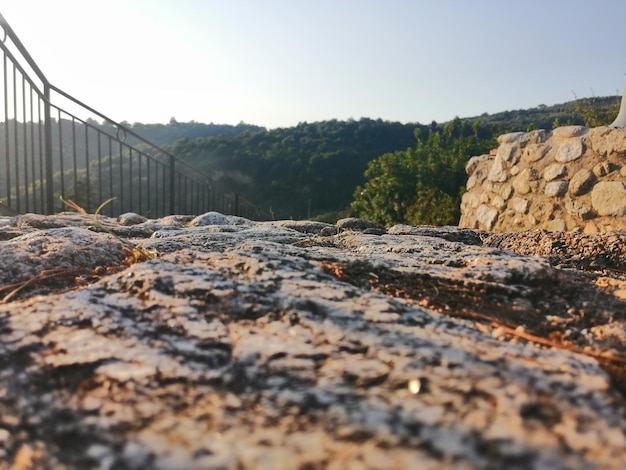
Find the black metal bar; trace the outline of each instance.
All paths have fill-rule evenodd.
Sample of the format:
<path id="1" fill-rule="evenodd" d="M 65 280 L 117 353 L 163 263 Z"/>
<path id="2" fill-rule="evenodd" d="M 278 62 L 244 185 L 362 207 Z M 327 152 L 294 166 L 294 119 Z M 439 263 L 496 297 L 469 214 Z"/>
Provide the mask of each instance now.
<path id="1" fill-rule="evenodd" d="M 129 154 L 128 159 L 128 170 L 129 190 L 129 208 L 133 208 L 133 153 L 133 149 L 132 147 L 128 149 Z"/>
<path id="2" fill-rule="evenodd" d="M 13 92 L 13 140 L 15 171 L 16 176 L 15 178 L 17 211 L 21 213 L 21 199 L 19 194 L 20 190 L 19 185 L 19 149 L 17 117 L 18 113 L 17 108 L 17 91 L 16 82 L 17 78 L 16 71 L 17 70 L 15 64 L 13 64 L 13 74 L 12 78 Z"/>
<path id="3" fill-rule="evenodd" d="M 77 172 L 78 164 L 77 143 L 76 134 L 76 122 L 75 118 L 72 118 L 71 132 L 72 134 L 72 162 L 73 166 L 72 170 L 73 174 L 73 198 L 76 199 L 76 192 L 78 188 L 78 176 Z"/>
<path id="4" fill-rule="evenodd" d="M 142 187 L 143 183 L 142 172 L 142 165 L 141 163 L 143 155 L 142 153 L 139 153 L 138 160 L 138 209 L 137 213 L 142 214 Z"/>
<path id="5" fill-rule="evenodd" d="M 113 191 L 113 153 L 112 138 L 110 137 L 108 138 L 109 162 L 109 197 L 113 197 L 114 192 Z M 113 215 L 113 203 L 110 206 L 110 211 L 109 215 Z"/>
<path id="6" fill-rule="evenodd" d="M 22 96 L 22 139 L 24 158 L 23 157 L 24 180 L 24 190 L 25 212 L 30 212 L 30 205 L 28 177 L 29 170 L 28 163 L 29 153 L 27 143 L 27 130 L 26 105 L 25 82 L 23 75 L 22 76 L 22 84 L 21 88 Z"/>
<path id="7" fill-rule="evenodd" d="M 61 195 L 64 199 L 66 196 L 65 181 L 64 158 L 63 134 L 62 127 L 61 111 L 59 109 L 57 114 L 58 118 L 59 140 L 59 155 L 60 177 L 60 189 Z M 47 144 L 47 153 L 52 154 L 52 144 L 51 135 L 52 137 L 51 127 L 50 108 L 49 101 L 46 101 L 47 113 L 48 115 L 46 121 L 50 124 L 46 126 L 46 131 L 50 136 L 50 141 L 48 146 Z M 48 186 L 53 187 L 52 178 L 47 180 L 48 182 Z M 52 158 L 50 158 L 50 163 L 48 166 L 52 167 Z"/>
<path id="8" fill-rule="evenodd" d="M 124 203 L 125 202 L 123 186 L 123 152 L 122 143 L 120 140 L 119 145 L 119 184 L 120 190 L 119 194 L 120 208 L 120 213 L 125 212 L 125 208 Z"/>
<path id="9" fill-rule="evenodd" d="M 5 52 L 3 60 L 4 91 L 4 110 L 5 150 L 5 166 L 6 172 L 5 177 L 6 183 L 7 203 L 9 207 L 12 205 L 11 190 L 11 182 L 10 177 L 11 171 L 10 156 L 10 148 L 9 137 L 10 133 L 9 128 L 9 119 L 8 96 L 8 90 L 6 84 L 8 79 L 7 62 L 7 57 Z"/>
<path id="10" fill-rule="evenodd" d="M 98 203 L 101 204 L 104 202 L 103 194 L 102 181 L 102 177 L 103 173 L 102 168 L 102 150 L 101 133 L 97 132 L 97 145 L 98 151 L 97 149 L 98 173 L 98 199 L 99 199 Z"/>
<path id="11" fill-rule="evenodd" d="M 172 156 L 170 156 L 169 161 L 169 193 L 170 197 L 169 204 L 169 209 L 171 214 L 175 214 L 175 202 L 176 204 L 175 197 L 175 158 Z"/>
<path id="12" fill-rule="evenodd" d="M 40 196 L 42 207 L 42 213 L 52 213 L 48 209 L 46 205 L 47 203 L 45 191 L 44 165 L 44 137 L 42 131 L 42 108 L 41 110 L 42 101 L 38 94 L 37 97 L 37 102 L 38 116 L 37 120 L 38 136 L 39 164 Z"/>
<path id="13" fill-rule="evenodd" d="M 33 203 L 33 211 L 37 213 L 37 200 L 35 192 L 36 190 L 35 183 L 37 179 L 36 172 L 35 140 L 34 137 L 34 119 L 33 96 L 33 92 L 32 88 L 29 88 L 29 97 L 30 119 L 30 145 L 32 158 L 31 171 L 31 185 L 33 196 L 32 195 Z"/>

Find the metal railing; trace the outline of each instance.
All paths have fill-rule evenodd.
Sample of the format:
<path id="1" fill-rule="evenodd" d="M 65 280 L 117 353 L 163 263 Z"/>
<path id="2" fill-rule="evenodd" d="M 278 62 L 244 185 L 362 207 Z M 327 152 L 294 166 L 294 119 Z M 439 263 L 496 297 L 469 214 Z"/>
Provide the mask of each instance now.
<path id="1" fill-rule="evenodd" d="M 50 83 L 4 18 L 0 13 L 2 62 L 0 69 L 3 90 L 0 94 L 0 212 L 53 214 L 67 209 L 61 199 L 70 199 L 91 213 L 104 201 L 115 198 L 101 210 L 112 217 L 126 212 L 134 212 L 154 218 L 170 214 L 199 214 L 212 210 L 254 219 L 263 219 L 269 216 L 235 193 L 225 191 L 212 179 L 173 155 L 143 138 L 130 129 L 95 110 Z"/>

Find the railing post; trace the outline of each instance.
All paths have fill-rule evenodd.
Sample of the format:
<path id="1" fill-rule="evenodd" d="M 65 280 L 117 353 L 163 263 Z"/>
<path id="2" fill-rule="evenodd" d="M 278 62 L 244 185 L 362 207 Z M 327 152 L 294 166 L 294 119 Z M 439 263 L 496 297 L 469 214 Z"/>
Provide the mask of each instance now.
<path id="1" fill-rule="evenodd" d="M 45 196 L 46 198 L 46 214 L 54 214 L 54 192 L 53 169 L 52 135 L 52 125 L 50 99 L 50 88 L 47 82 L 44 85 L 44 158 L 46 186 Z"/>
<path id="2" fill-rule="evenodd" d="M 175 209 L 176 211 L 175 204 L 176 200 L 175 195 L 175 157 L 172 155 L 170 155 L 169 160 L 169 214 L 171 215 L 175 214 Z"/>

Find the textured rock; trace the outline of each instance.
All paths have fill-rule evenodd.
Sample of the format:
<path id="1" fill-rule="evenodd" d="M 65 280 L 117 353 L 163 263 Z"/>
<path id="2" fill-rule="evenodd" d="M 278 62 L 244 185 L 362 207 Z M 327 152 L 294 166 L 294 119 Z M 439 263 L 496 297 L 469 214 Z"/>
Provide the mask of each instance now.
<path id="1" fill-rule="evenodd" d="M 626 184 L 626 130 L 603 127 L 588 129 L 582 126 L 567 126 L 549 131 L 535 131 L 519 134 L 509 134 L 502 140 L 495 159 L 484 156 L 472 158 L 466 168 L 469 176 L 467 190 L 462 200 L 460 226 L 501 232 L 534 228 L 553 229 L 557 227 L 578 231 L 626 229 L 623 184 Z M 520 198 L 530 201 L 529 212 L 520 218 L 519 211 L 511 210 L 511 204 L 503 205 L 501 197 L 505 200 Z M 496 186 L 509 188 L 510 192 L 506 198 Z M 486 181 L 484 175 L 490 175 Z"/>
<path id="2" fill-rule="evenodd" d="M 565 181 L 552 181 L 547 183 L 545 187 L 545 192 L 546 196 L 555 197 L 564 195 L 567 191 L 568 187 L 568 183 Z"/>
<path id="3" fill-rule="evenodd" d="M 623 182 L 602 182 L 594 186 L 591 196 L 593 207 L 600 215 L 619 217 L 626 215 L 626 188 Z"/>
<path id="4" fill-rule="evenodd" d="M 620 232 L 588 235 L 535 231 L 495 235 L 466 228 L 397 225 L 384 232 L 375 224 L 353 218 L 334 225 L 303 221 L 257 222 L 211 212 L 195 218 L 174 217 L 140 222 L 152 235 L 120 240 L 101 229 L 122 233 L 130 227 L 103 217 L 98 222 L 72 214 L 0 220 L 0 228 L 11 236 L 0 241 L 2 265 L 19 251 L 32 276 L 65 258 L 73 243 L 77 257 L 66 268 L 92 271 L 90 275 L 63 277 L 63 284 L 46 279 L 21 285 L 0 285 L 0 295 L 12 298 L 0 306 L 0 459 L 11 468 L 134 469 L 471 468 L 620 468 L 626 458 L 626 373 L 626 322 L 623 305 L 626 234 Z M 129 255 L 129 246 L 158 254 L 143 263 L 115 257 Z M 110 257 L 101 259 L 99 249 L 106 247 Z M 38 267 L 33 260 L 50 257 Z"/>

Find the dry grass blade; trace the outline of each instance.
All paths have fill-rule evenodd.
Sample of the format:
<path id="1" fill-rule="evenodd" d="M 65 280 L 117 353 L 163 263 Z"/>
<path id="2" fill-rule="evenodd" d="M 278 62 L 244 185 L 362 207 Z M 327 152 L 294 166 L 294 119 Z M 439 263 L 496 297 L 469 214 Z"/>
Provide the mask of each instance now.
<path id="1" fill-rule="evenodd" d="M 93 215 L 94 224 L 101 230 L 111 235 L 123 244 L 124 248 L 131 256 L 127 259 L 131 262 L 138 262 L 153 259 L 157 256 L 157 254 L 140 246 L 118 236 L 105 226 L 98 220 L 98 215 L 104 207 L 116 198 L 109 198 L 100 204 Z M 78 212 L 84 215 L 90 215 L 78 204 L 71 200 L 66 200 L 61 197 L 61 201 Z"/>

